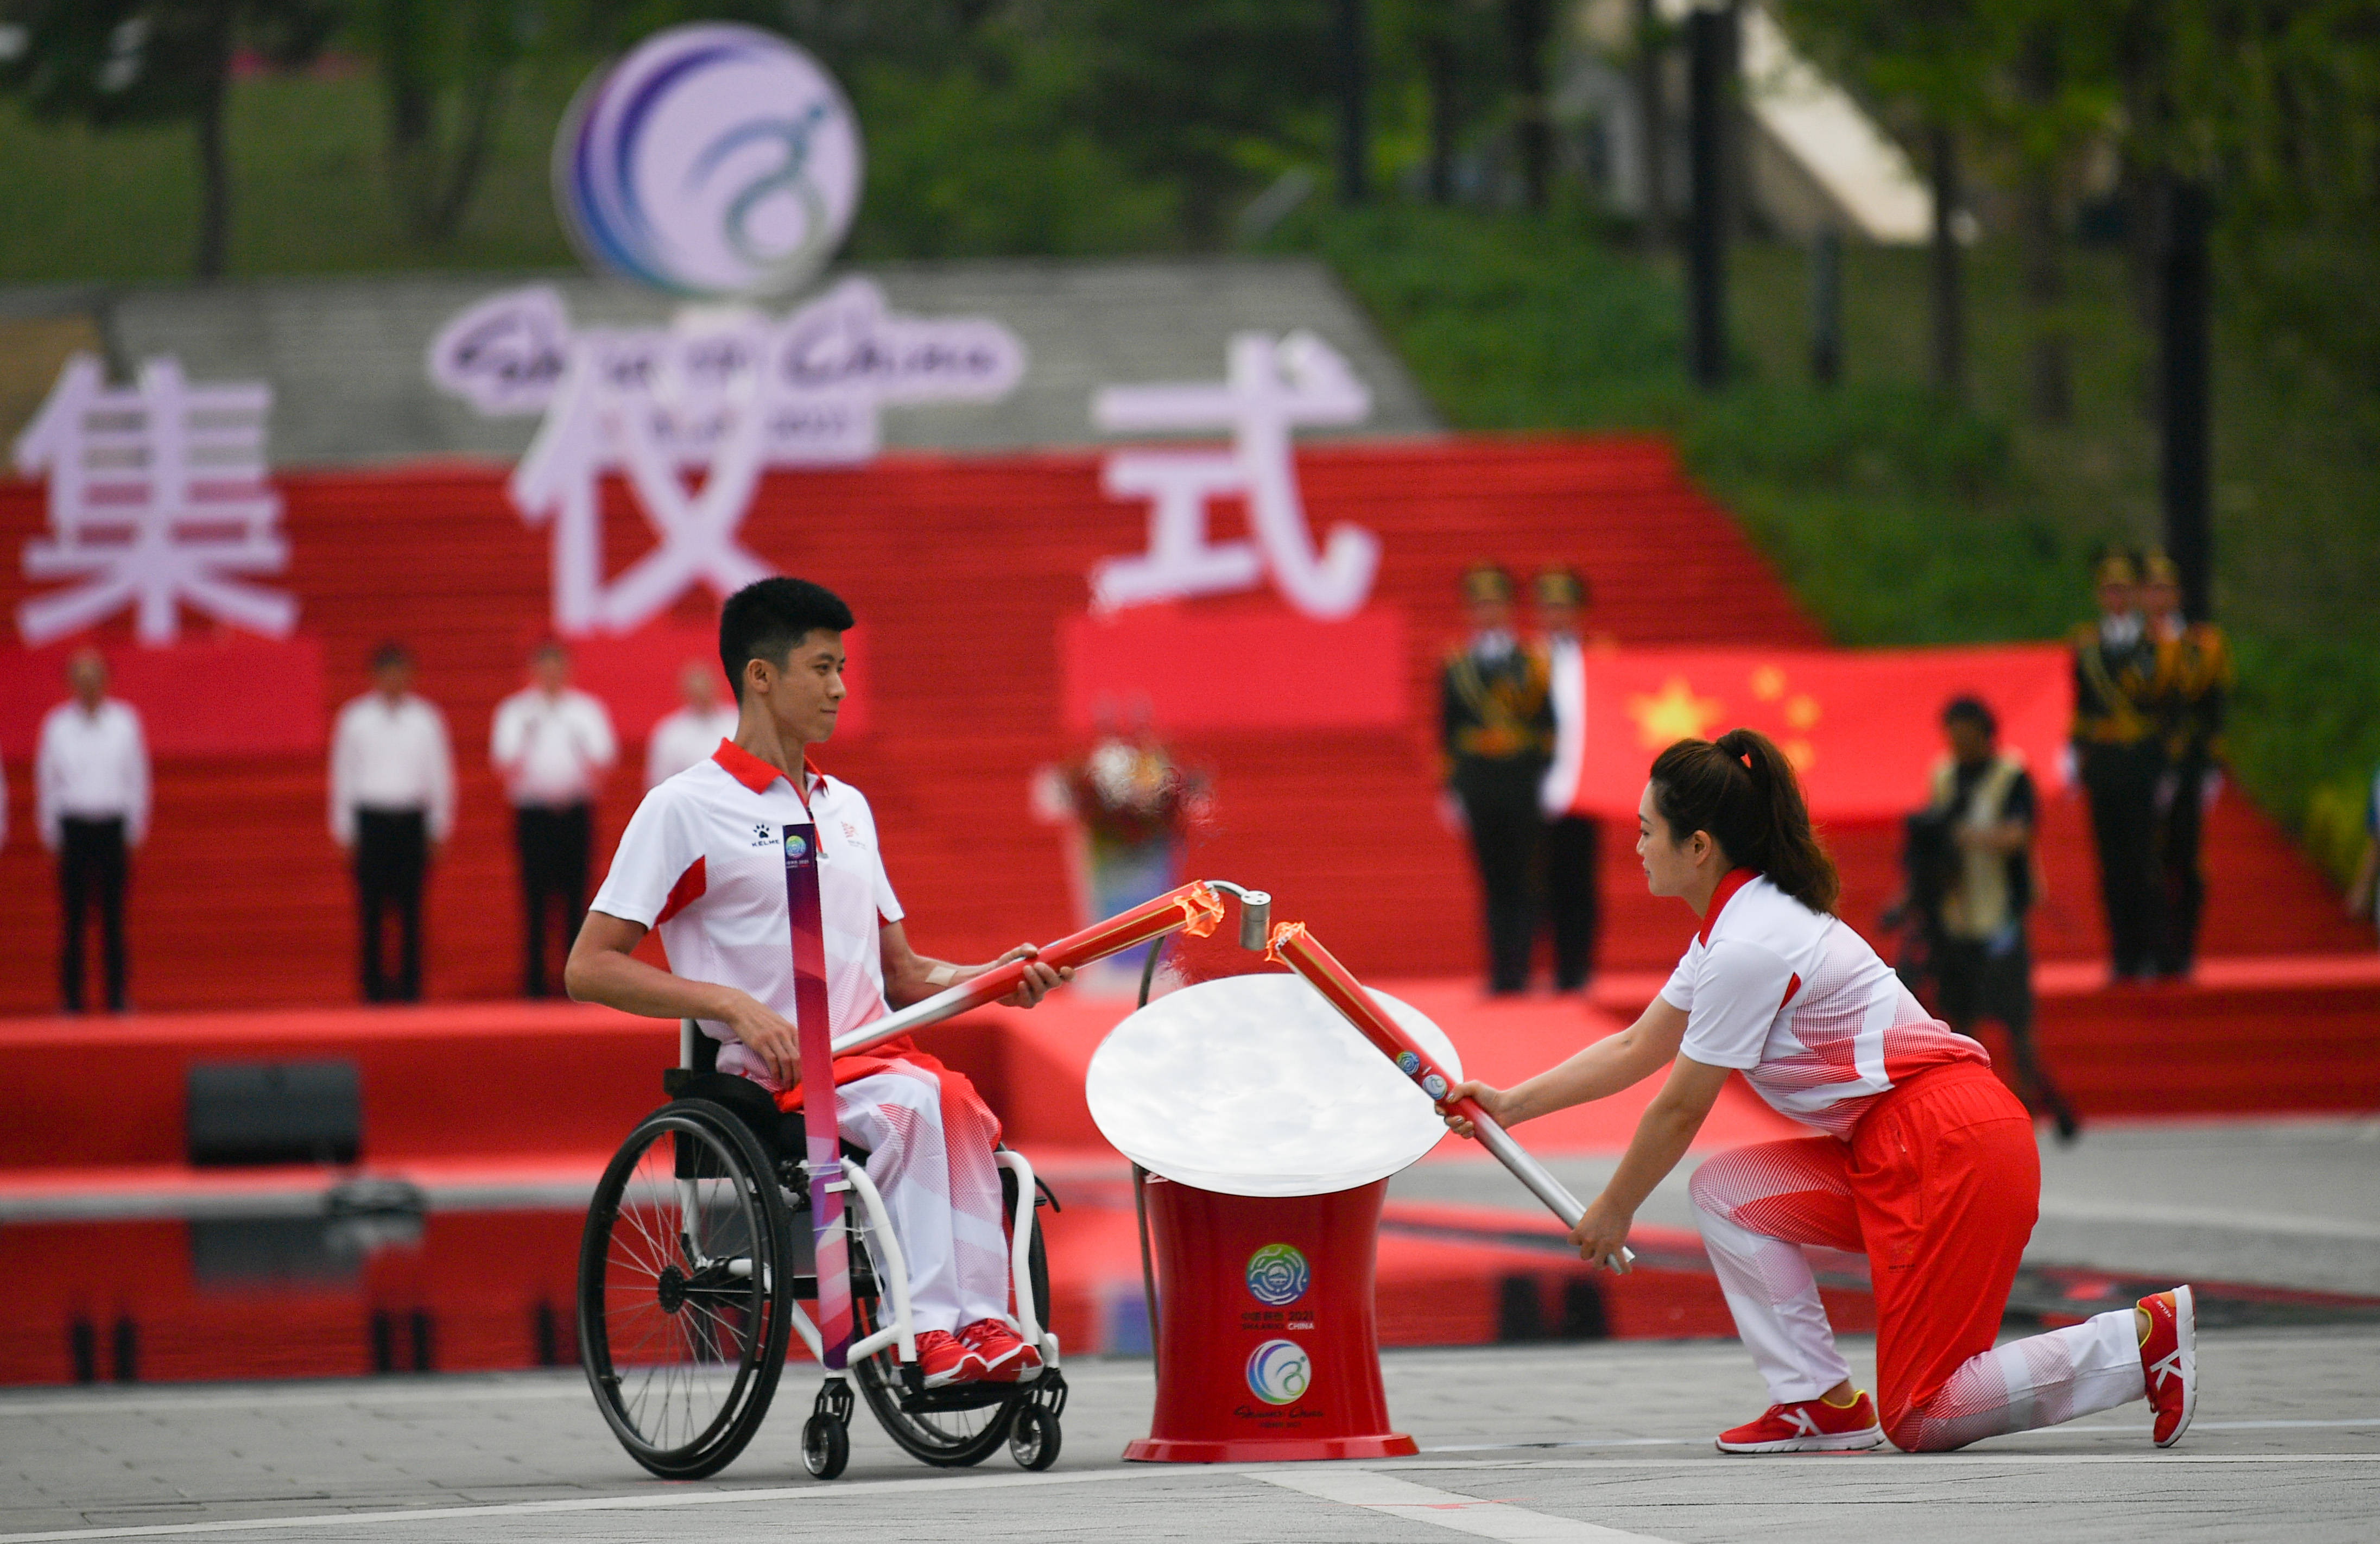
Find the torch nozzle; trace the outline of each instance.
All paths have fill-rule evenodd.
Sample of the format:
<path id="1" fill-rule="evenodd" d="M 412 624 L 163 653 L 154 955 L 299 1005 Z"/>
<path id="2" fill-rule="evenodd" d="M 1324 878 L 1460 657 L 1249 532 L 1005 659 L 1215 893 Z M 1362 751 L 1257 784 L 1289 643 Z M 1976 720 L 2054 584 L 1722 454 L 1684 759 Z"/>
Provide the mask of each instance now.
<path id="1" fill-rule="evenodd" d="M 1264 953 L 1269 945 L 1269 919 L 1271 898 L 1268 892 L 1247 888 L 1230 881 L 1217 880 L 1206 881 L 1211 888 L 1230 893 L 1241 902 L 1241 918 L 1238 942 L 1243 949 L 1255 953 Z"/>

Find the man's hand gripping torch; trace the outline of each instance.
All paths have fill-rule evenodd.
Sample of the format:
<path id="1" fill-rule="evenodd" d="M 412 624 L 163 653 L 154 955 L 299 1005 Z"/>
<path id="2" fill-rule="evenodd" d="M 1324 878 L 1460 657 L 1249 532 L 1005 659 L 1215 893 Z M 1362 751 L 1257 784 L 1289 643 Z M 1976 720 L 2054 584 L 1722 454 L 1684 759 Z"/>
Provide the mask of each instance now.
<path id="1" fill-rule="evenodd" d="M 854 1054 L 910 1031 L 995 1002 L 1016 989 L 1031 962 L 1060 969 L 1079 967 L 1180 930 L 1194 938 L 1211 935 L 1226 914 L 1220 892 L 1231 894 L 1241 902 L 1240 946 L 1254 953 L 1266 951 L 1270 896 L 1221 880 L 1189 883 L 1080 931 L 1038 948 L 1032 956 L 1011 960 L 836 1039 L 832 1049 L 836 1057 Z"/>

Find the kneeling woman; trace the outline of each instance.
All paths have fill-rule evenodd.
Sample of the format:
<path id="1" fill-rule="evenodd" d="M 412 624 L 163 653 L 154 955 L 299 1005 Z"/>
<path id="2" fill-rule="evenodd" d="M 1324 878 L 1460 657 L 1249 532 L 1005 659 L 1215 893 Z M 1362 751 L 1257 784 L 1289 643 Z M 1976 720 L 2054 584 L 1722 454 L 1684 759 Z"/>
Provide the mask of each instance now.
<path id="1" fill-rule="evenodd" d="M 1992 1072 L 1984 1048 L 1929 1016 L 1864 939 L 1830 913 L 1839 891 L 1789 763 L 1764 736 L 1740 728 L 1714 742 L 1682 740 L 1657 759 L 1640 805 L 1638 848 L 1653 894 L 1683 898 L 1704 922 L 1667 985 L 1634 1025 L 1507 1091 L 1472 1081 L 1459 1086 L 1505 1125 L 1616 1093 L 1669 1066 L 1619 1168 L 1571 1235 L 1590 1261 L 1618 1255 L 1637 1208 L 1687 1150 L 1732 1068 L 1774 1109 L 1825 1134 L 1735 1149 L 1704 1163 L 1690 1185 L 1705 1240 L 1736 1323 L 1775 1403 L 1760 1418 L 1721 1434 L 1718 1446 L 1730 1453 L 1818 1452 L 1873 1447 L 1886 1438 L 1905 1451 L 1951 1450 L 1990 1435 L 2046 1426 L 2147 1396 L 2158 1445 L 2171 1445 L 2189 1423 L 2196 1392 L 2192 1292 L 2184 1285 L 2062 1330 L 1994 1348 L 1995 1336 L 2037 1208 L 2040 1165 L 2029 1115 Z M 1850 1383 L 1802 1246 L 1865 1252 L 1878 1313 L 1876 1350 L 1881 1411 Z"/>

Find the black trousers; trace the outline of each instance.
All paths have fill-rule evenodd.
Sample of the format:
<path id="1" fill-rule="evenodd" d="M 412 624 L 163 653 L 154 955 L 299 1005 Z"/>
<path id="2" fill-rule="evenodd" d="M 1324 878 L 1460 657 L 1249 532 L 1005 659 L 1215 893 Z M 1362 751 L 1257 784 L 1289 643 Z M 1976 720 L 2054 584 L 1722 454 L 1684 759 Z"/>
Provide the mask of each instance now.
<path id="1" fill-rule="evenodd" d="M 2185 976 L 2192 967 L 2205 893 L 2201 859 L 2204 812 L 2199 789 L 2209 764 L 2202 758 L 2192 758 L 2174 763 L 2169 772 L 2171 796 L 2158 824 L 2157 855 L 2164 927 L 2157 952 L 2157 967 L 2166 975 Z"/>
<path id="2" fill-rule="evenodd" d="M 1934 965 L 1938 986 L 1937 1007 L 1944 1021 L 1961 1033 L 1970 1034 L 1979 1019 L 1997 1020 L 2008 1033 L 2021 1096 L 2030 1107 L 2048 1110 L 2063 1136 L 2070 1137 L 2079 1127 L 2079 1118 L 2037 1057 L 2032 1035 L 2034 1010 L 2029 947 L 2021 937 L 2011 947 L 1995 954 L 1984 942 L 1944 937 L 1935 945 Z"/>
<path id="3" fill-rule="evenodd" d="M 1556 989 L 1566 991 L 1583 988 L 1592 973 L 1597 921 L 1599 826 L 1597 821 L 1577 815 L 1548 821 L 1542 837 L 1545 881 L 1545 906 L 1553 940 Z"/>
<path id="4" fill-rule="evenodd" d="M 558 904 L 561 915 L 562 958 L 565 962 L 584 917 L 592 832 L 591 805 L 581 803 L 565 807 L 516 807 L 515 826 L 523 892 L 525 924 L 524 991 L 531 999 L 552 995 L 556 988 L 549 986 L 545 967 L 548 918 Z"/>
<path id="5" fill-rule="evenodd" d="M 107 1009 L 119 1012 L 126 1007 L 127 954 L 124 926 L 124 902 L 128 867 L 124 821 L 120 819 L 88 820 L 69 817 L 61 820 L 60 874 L 63 923 L 60 972 L 63 1004 L 68 1014 L 85 1011 L 85 969 L 84 939 L 88 910 L 97 908 Z"/>
<path id="6" fill-rule="evenodd" d="M 353 863 L 359 909 L 359 972 L 362 995 L 370 1003 L 419 1001 L 421 971 L 421 906 L 429 853 L 426 819 L 424 811 L 358 809 Z M 385 924 L 393 912 L 397 928 L 399 962 L 393 977 L 385 970 Z"/>
<path id="7" fill-rule="evenodd" d="M 2081 773 L 2088 797 L 2114 970 L 2119 978 L 2155 975 L 2166 937 L 2163 879 L 2156 855 L 2155 791 L 2163 757 L 2153 744 L 2135 747 L 2085 746 L 2081 756 Z"/>
<path id="8" fill-rule="evenodd" d="M 1471 845 L 1483 891 L 1483 919 L 1490 965 L 1488 988 L 1495 992 L 1525 991 L 1536 928 L 1533 873 L 1543 822 L 1537 802 L 1542 763 L 1532 758 L 1511 761 L 1466 760 L 1457 765 L 1452 785 L 1464 808 Z"/>

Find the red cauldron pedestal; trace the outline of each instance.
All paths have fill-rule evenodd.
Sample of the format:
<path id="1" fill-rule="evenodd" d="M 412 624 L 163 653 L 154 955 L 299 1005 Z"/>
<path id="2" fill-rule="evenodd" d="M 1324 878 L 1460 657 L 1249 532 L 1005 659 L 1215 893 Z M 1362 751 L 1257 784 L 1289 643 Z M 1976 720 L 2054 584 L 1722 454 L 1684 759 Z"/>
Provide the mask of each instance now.
<path id="1" fill-rule="evenodd" d="M 1093 1056 L 1086 1090 L 1092 1115 L 1105 1137 L 1147 1173 L 1143 1198 L 1156 1267 L 1157 1395 L 1150 1434 L 1125 1448 L 1127 1459 L 1176 1462 L 1305 1461 L 1415 1454 L 1415 1441 L 1392 1429 L 1379 1371 L 1374 1296 L 1377 1237 L 1389 1176 L 1421 1157 L 1446 1133 L 1427 1098 L 1299 977 L 1262 974 L 1204 982 L 1160 998 L 1122 1022 Z M 1376 992 L 1378 1003 L 1451 1073 L 1458 1064 L 1441 1031 L 1411 1006 Z"/>
<path id="2" fill-rule="evenodd" d="M 1419 1451 L 1412 1437 L 1391 1431 L 1379 1369 L 1374 1307 L 1375 1245 L 1387 1181 L 1323 1195 L 1257 1198 L 1208 1191 L 1149 1175 L 1146 1195 L 1159 1275 L 1157 1398 L 1150 1436 L 1127 1445 L 1127 1459 L 1182 1462 L 1292 1461 L 1408 1455 Z"/>

